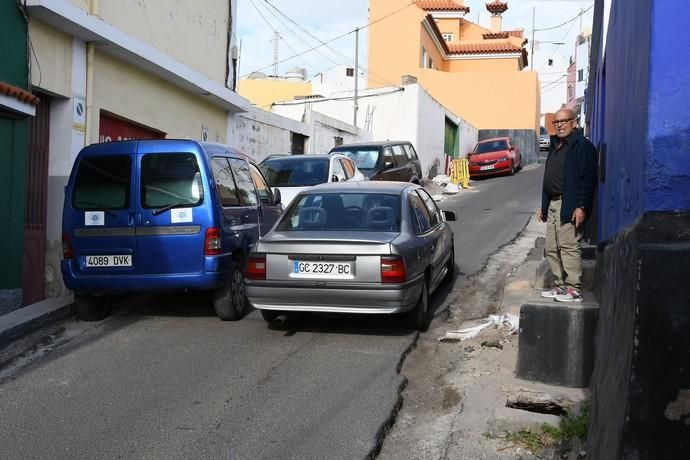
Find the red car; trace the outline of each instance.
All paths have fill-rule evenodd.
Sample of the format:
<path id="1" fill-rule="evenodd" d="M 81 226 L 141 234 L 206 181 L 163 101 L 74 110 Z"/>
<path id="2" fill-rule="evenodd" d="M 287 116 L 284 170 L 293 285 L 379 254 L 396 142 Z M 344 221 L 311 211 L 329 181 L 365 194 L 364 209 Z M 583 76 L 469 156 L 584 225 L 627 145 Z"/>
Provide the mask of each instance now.
<path id="1" fill-rule="evenodd" d="M 522 168 L 522 161 L 520 149 L 513 142 L 511 138 L 507 137 L 500 137 L 481 141 L 477 143 L 472 153 L 468 154 L 470 177 L 478 177 L 488 175 L 504 173 L 512 174 Z"/>

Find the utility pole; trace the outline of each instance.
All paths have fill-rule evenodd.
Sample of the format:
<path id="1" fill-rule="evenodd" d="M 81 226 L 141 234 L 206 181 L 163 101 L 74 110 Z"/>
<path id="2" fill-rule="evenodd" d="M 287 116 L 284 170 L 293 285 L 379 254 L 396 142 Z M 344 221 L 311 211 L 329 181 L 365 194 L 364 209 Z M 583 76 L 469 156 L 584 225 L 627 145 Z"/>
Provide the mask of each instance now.
<path id="1" fill-rule="evenodd" d="M 534 62 L 534 55 L 535 33 L 535 21 L 536 7 L 533 6 L 532 30 L 532 36 L 530 62 L 530 68 L 531 72 L 533 70 Z"/>
<path id="2" fill-rule="evenodd" d="M 357 126 L 358 98 L 358 52 L 359 32 L 359 28 L 355 28 L 355 60 L 354 79 L 355 77 L 354 86 L 354 108 L 353 124 L 356 128 Z"/>
<path id="3" fill-rule="evenodd" d="M 275 31 L 272 39 L 274 47 L 273 73 L 273 76 L 276 77 L 278 76 L 278 67 L 279 45 L 279 39 L 280 37 L 279 32 Z"/>

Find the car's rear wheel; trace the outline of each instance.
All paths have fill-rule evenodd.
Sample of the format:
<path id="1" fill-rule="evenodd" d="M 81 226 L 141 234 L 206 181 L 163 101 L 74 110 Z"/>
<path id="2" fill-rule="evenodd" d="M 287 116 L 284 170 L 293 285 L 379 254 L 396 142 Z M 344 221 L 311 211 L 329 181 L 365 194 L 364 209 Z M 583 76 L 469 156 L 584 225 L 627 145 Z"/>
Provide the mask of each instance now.
<path id="1" fill-rule="evenodd" d="M 81 320 L 88 321 L 99 321 L 107 317 L 110 313 L 112 306 L 112 298 L 106 295 L 96 296 L 84 293 L 75 293 L 75 313 Z"/>
<path id="2" fill-rule="evenodd" d="M 428 330 L 429 325 L 428 310 L 428 298 L 429 298 L 426 280 L 423 284 L 422 291 L 419 299 L 414 309 L 406 313 L 405 314 L 405 321 L 407 326 L 422 332 Z"/>
<path id="3" fill-rule="evenodd" d="M 214 308 L 216 313 L 219 318 L 225 321 L 235 321 L 241 319 L 247 310 L 246 286 L 244 280 L 244 274 L 240 267 L 236 262 L 232 264 L 228 280 L 224 286 L 214 292 L 213 299 Z"/>
<path id="4" fill-rule="evenodd" d="M 511 176 L 515 174 L 515 168 L 514 161 L 511 161 L 511 166 L 509 174 L 511 175 Z"/>

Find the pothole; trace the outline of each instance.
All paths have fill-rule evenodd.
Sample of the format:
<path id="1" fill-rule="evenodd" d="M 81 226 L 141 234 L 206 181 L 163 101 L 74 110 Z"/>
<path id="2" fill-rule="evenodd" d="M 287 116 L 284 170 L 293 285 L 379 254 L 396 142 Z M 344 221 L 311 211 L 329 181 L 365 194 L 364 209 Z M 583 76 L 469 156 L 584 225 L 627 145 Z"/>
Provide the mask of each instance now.
<path id="1" fill-rule="evenodd" d="M 514 409 L 524 410 L 530 412 L 542 414 L 561 416 L 567 415 L 567 411 L 561 406 L 555 403 L 546 401 L 542 402 L 507 401 L 506 403 L 506 407 Z"/>

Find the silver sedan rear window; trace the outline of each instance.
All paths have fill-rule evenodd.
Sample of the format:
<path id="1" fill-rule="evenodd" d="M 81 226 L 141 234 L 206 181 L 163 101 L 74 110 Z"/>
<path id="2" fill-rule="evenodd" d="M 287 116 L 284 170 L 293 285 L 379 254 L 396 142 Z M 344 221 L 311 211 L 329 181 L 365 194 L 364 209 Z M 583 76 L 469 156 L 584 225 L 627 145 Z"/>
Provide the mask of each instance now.
<path id="1" fill-rule="evenodd" d="M 309 193 L 299 197 L 297 202 L 291 206 L 278 224 L 277 231 L 339 231 L 343 230 L 352 231 L 400 232 L 400 196 L 391 194 L 373 193 Z"/>

